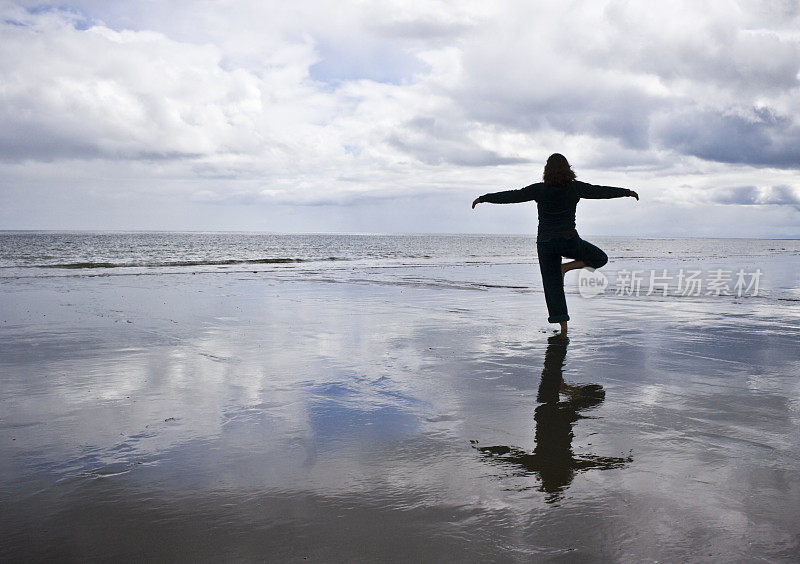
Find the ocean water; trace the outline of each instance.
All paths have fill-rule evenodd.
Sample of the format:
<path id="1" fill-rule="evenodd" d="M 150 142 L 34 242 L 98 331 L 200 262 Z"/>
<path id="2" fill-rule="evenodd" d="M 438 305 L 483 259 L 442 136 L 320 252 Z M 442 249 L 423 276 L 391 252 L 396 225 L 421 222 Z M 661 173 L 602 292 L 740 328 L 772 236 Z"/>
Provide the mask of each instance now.
<path id="1" fill-rule="evenodd" d="M 357 234 L 296 234 L 196 232 L 43 232 L 0 231 L 0 269 L 39 269 L 26 272 L 30 275 L 51 274 L 50 268 L 89 271 L 97 269 L 156 269 L 211 270 L 231 267 L 262 268 L 298 264 L 321 267 L 328 262 L 346 261 L 368 266 L 426 265 L 437 264 L 484 264 L 535 260 L 535 235 L 416 234 L 404 235 Z M 586 237 L 606 249 L 610 256 L 626 258 L 668 258 L 675 255 L 700 259 L 781 255 L 800 256 L 800 239 L 743 239 Z"/>
<path id="2" fill-rule="evenodd" d="M 352 234 L 302 234 L 187 232 L 36 232 L 0 231 L 0 282 L 40 277 L 218 274 L 258 273 L 266 278 L 482 288 L 503 287 L 526 291 L 542 291 L 537 265 L 535 235 L 414 234 L 410 235 Z M 726 278 L 722 295 L 780 300 L 800 300 L 800 239 L 744 239 L 585 237 L 607 251 L 611 263 L 601 271 L 609 278 L 608 294 L 625 293 L 629 299 L 665 294 L 687 298 L 720 297 L 719 292 L 708 292 L 705 288 L 716 270 L 722 270 Z M 679 280 L 693 270 L 705 284 L 698 292 L 686 292 Z M 641 280 L 638 288 L 622 288 L 618 275 L 635 271 Z M 736 288 L 737 274 L 741 271 L 744 287 Z M 577 287 L 567 285 L 567 293 L 575 292 Z M 753 287 L 753 276 L 759 270 L 757 284 Z"/>

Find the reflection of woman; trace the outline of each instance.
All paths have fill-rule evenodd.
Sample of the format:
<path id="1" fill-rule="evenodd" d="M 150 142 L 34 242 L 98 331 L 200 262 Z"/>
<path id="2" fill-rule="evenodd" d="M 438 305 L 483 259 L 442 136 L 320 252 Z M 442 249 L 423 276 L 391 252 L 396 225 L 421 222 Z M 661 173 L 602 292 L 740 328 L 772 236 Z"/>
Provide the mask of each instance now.
<path id="1" fill-rule="evenodd" d="M 575 386 L 565 385 L 563 378 L 563 368 L 569 340 L 556 336 L 549 338 L 537 399 L 541 404 L 535 409 L 534 416 L 536 423 L 535 439 L 536 445 L 532 453 L 512 446 L 498 446 L 476 447 L 479 452 L 504 464 L 512 463 L 520 469 L 519 473 L 525 475 L 532 473 L 538 474 L 541 481 L 541 490 L 549 494 L 548 502 L 556 501 L 562 492 L 571 482 L 576 472 L 592 469 L 604 470 L 622 467 L 632 459 L 628 458 L 598 456 L 589 454 L 575 455 L 572 450 L 573 426 L 582 416 L 579 412 L 597 405 L 603 401 L 605 393 L 601 386 L 594 384 Z M 560 402 L 560 391 L 568 398 Z"/>
<path id="2" fill-rule="evenodd" d="M 585 267 L 599 268 L 606 264 L 608 257 L 602 250 L 590 243 L 581 239 L 575 228 L 575 216 L 577 203 L 581 198 L 594 199 L 606 199 L 631 196 L 638 200 L 638 193 L 628 189 L 593 185 L 578 181 L 567 160 L 563 155 L 556 153 L 548 158 L 543 175 L 543 182 L 530 185 L 522 189 L 486 194 L 474 199 L 472 208 L 483 202 L 500 204 L 524 202 L 533 200 L 537 202 L 539 222 L 537 240 L 537 249 L 550 323 L 561 323 L 561 335 L 566 335 L 569 317 L 564 293 L 563 280 L 566 271 Z M 572 258 L 572 262 L 562 263 L 562 257 Z"/>

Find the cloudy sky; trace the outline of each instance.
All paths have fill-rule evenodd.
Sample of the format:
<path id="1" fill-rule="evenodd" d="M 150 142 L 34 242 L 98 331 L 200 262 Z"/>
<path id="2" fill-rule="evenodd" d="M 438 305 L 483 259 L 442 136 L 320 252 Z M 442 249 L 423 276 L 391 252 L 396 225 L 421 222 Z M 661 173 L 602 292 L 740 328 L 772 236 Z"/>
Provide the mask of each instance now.
<path id="1" fill-rule="evenodd" d="M 535 232 L 535 204 L 469 207 L 473 198 L 485 192 L 521 187 L 540 179 L 543 162 L 552 151 L 565 153 L 582 181 L 635 188 L 643 200 L 586 201 L 579 206 L 579 228 L 584 234 L 719 236 L 800 236 L 800 1 L 491 1 L 303 1 L 224 0 L 0 2 L 0 229 L 170 229 L 369 232 Z"/>

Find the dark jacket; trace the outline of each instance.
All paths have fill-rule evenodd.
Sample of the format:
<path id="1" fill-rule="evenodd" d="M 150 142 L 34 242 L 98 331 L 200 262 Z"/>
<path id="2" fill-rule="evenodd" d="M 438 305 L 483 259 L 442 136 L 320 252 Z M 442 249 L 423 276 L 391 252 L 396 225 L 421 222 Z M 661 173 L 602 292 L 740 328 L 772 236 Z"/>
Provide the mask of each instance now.
<path id="1" fill-rule="evenodd" d="M 525 202 L 533 200 L 537 202 L 539 223 L 538 230 L 539 235 L 565 232 L 575 229 L 575 216 L 577 203 L 581 198 L 594 199 L 607 199 L 631 196 L 630 189 L 605 186 L 598 186 L 575 180 L 565 186 L 554 186 L 538 183 L 519 189 L 486 194 L 479 197 L 481 202 L 501 204 Z"/>

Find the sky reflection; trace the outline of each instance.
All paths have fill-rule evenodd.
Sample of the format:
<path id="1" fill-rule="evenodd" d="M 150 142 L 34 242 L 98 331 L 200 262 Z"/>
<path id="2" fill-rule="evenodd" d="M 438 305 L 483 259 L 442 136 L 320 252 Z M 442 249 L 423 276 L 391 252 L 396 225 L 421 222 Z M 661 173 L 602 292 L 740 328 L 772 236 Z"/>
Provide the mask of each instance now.
<path id="1" fill-rule="evenodd" d="M 0 556 L 55 558 L 68 539 L 78 555 L 110 558 L 123 552 L 165 559 L 179 555 L 256 558 L 260 555 L 352 559 L 356 543 L 367 557 L 385 560 L 412 543 L 419 558 L 510 558 L 553 554 L 595 560 L 684 559 L 699 542 L 732 561 L 765 555 L 779 559 L 796 552 L 796 524 L 800 522 L 797 470 L 800 361 L 796 358 L 797 327 L 787 322 L 769 330 L 771 320 L 754 303 L 629 301 L 607 298 L 570 301 L 576 316 L 570 342 L 547 338 L 541 295 L 510 290 L 465 291 L 460 289 L 298 281 L 266 284 L 261 278 L 185 275 L 175 284 L 153 277 L 124 277 L 125 284 L 100 278 L 14 282 L 4 286 L 16 306 L 5 314 L 0 415 L 0 526 L 6 534 Z M 168 535 L 172 544 L 137 547 L 107 528 L 111 522 L 133 536 Z M 797 316 L 791 303 L 779 316 Z M 25 542 L 37 530 L 36 548 Z M 199 541 L 189 549 L 179 539 Z"/>

